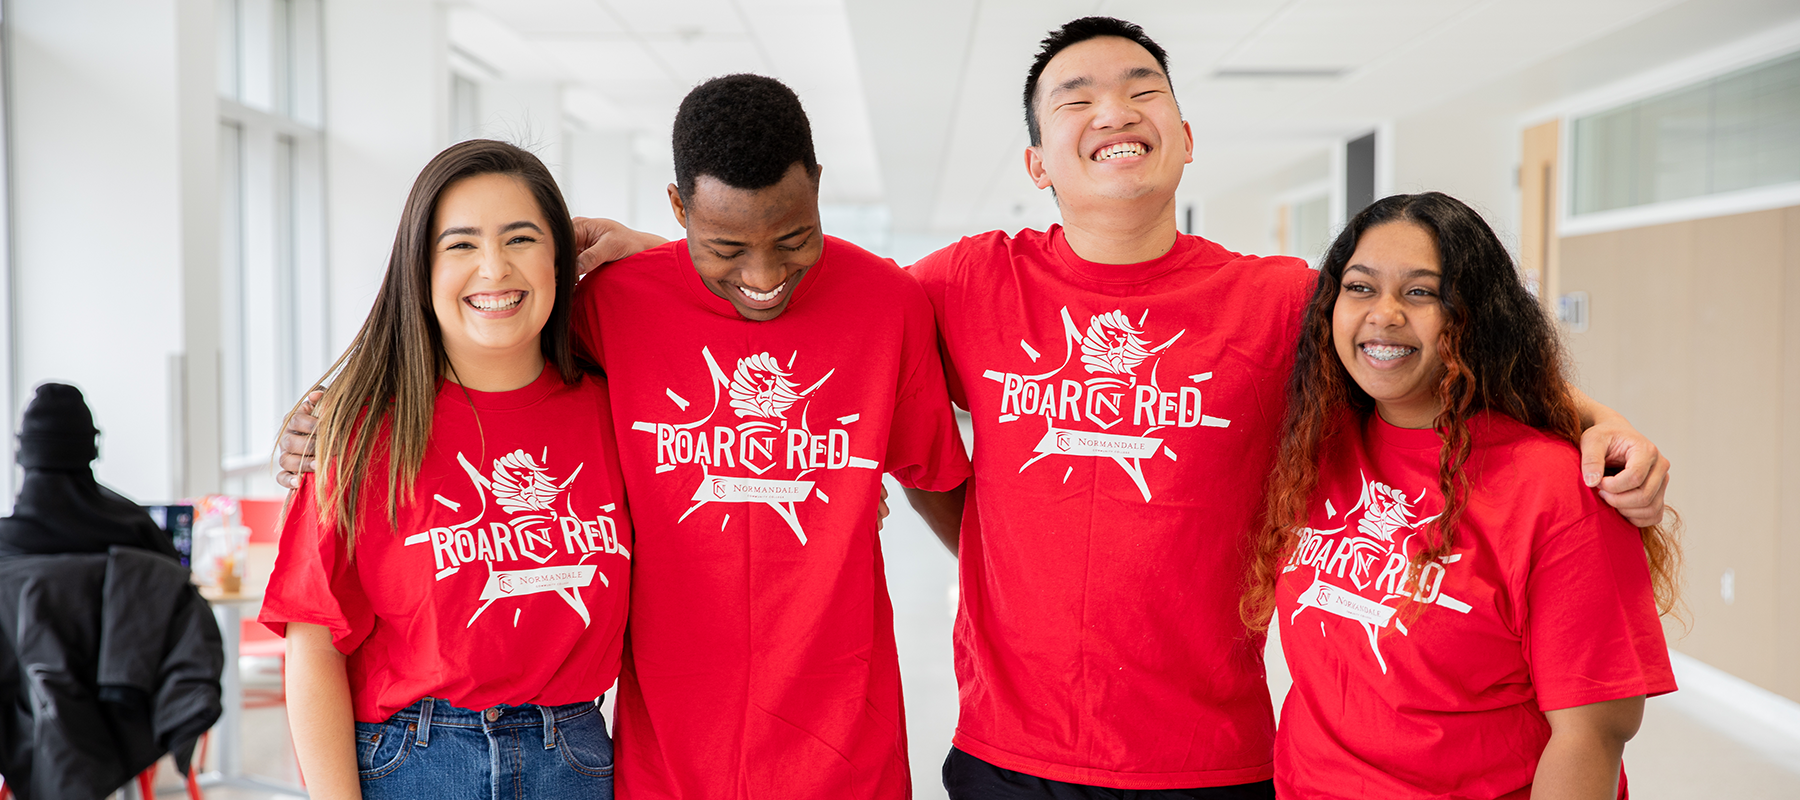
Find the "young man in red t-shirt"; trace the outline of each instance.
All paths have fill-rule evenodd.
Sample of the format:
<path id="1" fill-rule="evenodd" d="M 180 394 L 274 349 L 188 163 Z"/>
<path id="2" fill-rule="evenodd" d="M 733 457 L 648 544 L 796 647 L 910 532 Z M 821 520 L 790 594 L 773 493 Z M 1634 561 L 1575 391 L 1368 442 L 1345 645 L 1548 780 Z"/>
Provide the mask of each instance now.
<path id="1" fill-rule="evenodd" d="M 966 238 L 912 267 L 936 307 L 952 398 L 972 413 L 976 448 L 967 508 L 957 497 L 913 495 L 914 504 L 941 533 L 961 532 L 961 595 L 955 632 L 962 715 L 944 776 L 952 798 L 1116 796 L 1117 790 L 1161 790 L 1180 797 L 1271 797 L 1273 722 L 1261 656 L 1263 638 L 1246 633 L 1235 611 L 1245 573 L 1244 549 L 1273 457 L 1301 308 L 1315 275 L 1298 259 L 1245 257 L 1176 229 L 1174 196 L 1193 141 L 1173 96 L 1164 52 L 1134 24 L 1087 17 L 1051 33 L 1026 78 L 1027 169 L 1038 186 L 1055 190 L 1063 226 Z M 1610 423 L 1591 432 L 1590 483 L 1608 444 L 1637 461 L 1606 485 L 1612 502 L 1660 519 L 1664 460 L 1609 410 L 1593 408 Z"/>
<path id="2" fill-rule="evenodd" d="M 931 492 L 960 488 L 970 471 L 944 385 L 930 304 L 915 280 L 891 263 L 822 233 L 817 203 L 819 173 L 806 116 L 793 92 L 772 78 L 737 74 L 709 81 L 686 96 L 673 126 L 677 184 L 670 187 L 671 206 L 689 236 L 617 262 L 585 278 L 574 295 L 574 334 L 609 375 L 620 455 L 637 536 L 627 648 L 618 694 L 616 790 L 621 798 L 904 798 L 911 795 L 900 680 L 878 531 L 881 471 L 913 490 Z"/>

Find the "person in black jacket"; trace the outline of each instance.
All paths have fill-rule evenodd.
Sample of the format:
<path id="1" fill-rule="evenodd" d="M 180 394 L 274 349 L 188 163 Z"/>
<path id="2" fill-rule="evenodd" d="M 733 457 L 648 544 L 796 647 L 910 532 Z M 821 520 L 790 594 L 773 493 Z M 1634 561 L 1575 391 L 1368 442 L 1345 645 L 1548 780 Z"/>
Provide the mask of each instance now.
<path id="1" fill-rule="evenodd" d="M 44 384 L 26 412 L 17 456 L 27 475 L 13 516 L 0 520 L 0 774 L 20 800 L 99 800 L 170 751 L 185 773 L 197 738 L 221 716 L 220 676 L 224 665 L 221 635 L 209 607 L 193 587 L 170 542 L 140 507 L 95 483 L 88 463 L 97 455 L 92 418 L 78 390 L 62 384 Z"/>
<path id="2" fill-rule="evenodd" d="M 104 553 L 114 544 L 142 548 L 180 560 L 170 536 L 158 527 L 142 507 L 96 482 L 90 464 L 98 455 L 93 417 L 79 389 L 65 384 L 47 383 L 38 386 L 36 395 L 24 414 L 16 457 L 25 474 L 11 517 L 0 518 L 0 556 L 27 554 Z"/>

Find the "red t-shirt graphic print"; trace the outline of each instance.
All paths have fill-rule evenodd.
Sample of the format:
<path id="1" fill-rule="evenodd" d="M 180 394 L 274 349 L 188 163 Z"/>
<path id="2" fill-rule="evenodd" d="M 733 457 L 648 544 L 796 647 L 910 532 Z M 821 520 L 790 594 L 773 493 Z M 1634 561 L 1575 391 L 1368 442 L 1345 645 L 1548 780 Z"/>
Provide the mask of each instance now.
<path id="1" fill-rule="evenodd" d="M 696 405 L 668 387 L 663 392 L 679 409 L 693 406 L 693 419 L 685 422 L 630 421 L 632 431 L 653 436 L 657 474 L 698 475 L 690 506 L 676 521 L 680 522 L 709 503 L 754 503 L 768 507 L 786 523 L 802 546 L 808 538 L 797 511 L 806 502 L 830 503 L 831 498 L 817 480 L 839 469 L 880 470 L 878 461 L 852 453 L 852 426 L 862 418 L 859 412 L 834 418 L 814 411 L 814 398 L 837 371 L 833 367 L 816 376 L 803 374 L 798 348 L 789 354 L 785 364 L 766 351 L 740 358 L 728 369 L 721 367 L 708 346 L 701 346 L 699 360 L 704 363 L 712 394 L 709 405 Z M 866 434 L 860 437 L 866 453 L 872 444 Z"/>
<path id="2" fill-rule="evenodd" d="M 445 382 L 436 397 L 431 435 L 410 503 L 403 498 L 396 528 L 386 519 L 386 454 L 378 453 L 363 489 L 353 558 L 337 528 L 321 526 L 316 509 L 317 482 L 309 473 L 288 507 L 277 560 L 259 618 L 281 633 L 289 621 L 317 624 L 330 629 L 347 662 L 356 719 L 376 723 L 426 695 L 477 710 L 504 703 L 556 705 L 594 699 L 607 690 L 618 673 L 631 570 L 632 536 L 613 439 L 605 381 L 593 375 L 566 386 L 554 369 L 546 368 L 533 384 L 510 392 L 478 392 Z"/>
<path id="3" fill-rule="evenodd" d="M 1469 422 L 1474 447 L 1464 468 L 1470 491 L 1450 552 L 1415 569 L 1411 563 L 1444 505 L 1438 482 L 1440 440 L 1436 431 L 1394 428 L 1377 416 L 1350 422 L 1325 444 L 1310 521 L 1279 576 L 1275 620 L 1294 683 L 1282 710 L 1276 757 L 1276 789 L 1285 796 L 1329 798 L 1525 797 L 1550 732 L 1544 711 L 1675 690 L 1639 532 L 1582 485 L 1576 448 L 1497 413 L 1483 412 Z"/>
<path id="4" fill-rule="evenodd" d="M 1227 428 L 1231 420 L 1202 413 L 1203 384 L 1214 377 L 1211 371 L 1181 375 L 1181 366 L 1165 367 L 1164 357 L 1189 332 L 1184 328 L 1150 324 L 1150 310 L 1145 308 L 1133 319 L 1121 308 L 1086 316 L 1086 325 L 1078 325 L 1067 306 L 1058 310 L 1063 326 L 1061 361 L 1047 371 L 1025 375 L 984 369 L 982 377 L 1001 385 L 997 421 L 1004 423 L 1041 416 L 1045 433 L 1020 466 L 1020 472 L 1049 457 L 1099 458 L 1114 462 L 1149 502 L 1154 494 L 1145 477 L 1146 462 L 1160 456 L 1174 462 L 1180 458 L 1167 436 L 1200 426 Z M 1047 358 L 1023 338 L 1019 348 L 1034 362 L 1047 363 Z M 1076 470 L 1072 464 L 1053 460 L 1051 464 L 1064 466 L 1064 480 Z M 1165 337 L 1159 342 L 1145 338 L 1159 333 Z"/>

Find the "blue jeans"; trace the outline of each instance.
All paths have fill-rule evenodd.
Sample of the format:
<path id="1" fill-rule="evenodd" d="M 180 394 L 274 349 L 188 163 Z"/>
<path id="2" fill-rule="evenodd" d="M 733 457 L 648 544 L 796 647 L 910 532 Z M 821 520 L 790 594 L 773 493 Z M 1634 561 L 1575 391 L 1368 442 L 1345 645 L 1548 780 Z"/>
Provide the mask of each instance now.
<path id="1" fill-rule="evenodd" d="M 594 701 L 551 707 L 533 705 L 501 706 L 477 712 L 458 708 L 441 699 L 425 698 L 398 712 L 383 723 L 356 723 L 357 755 L 364 800 L 511 800 L 527 798 L 612 798 L 612 746 L 601 711 Z"/>

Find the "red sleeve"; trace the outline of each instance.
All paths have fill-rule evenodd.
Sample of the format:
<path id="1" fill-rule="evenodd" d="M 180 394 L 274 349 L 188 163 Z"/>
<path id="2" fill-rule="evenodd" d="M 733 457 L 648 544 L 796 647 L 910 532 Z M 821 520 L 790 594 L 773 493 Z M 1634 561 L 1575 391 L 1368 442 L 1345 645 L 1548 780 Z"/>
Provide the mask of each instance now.
<path id="1" fill-rule="evenodd" d="M 597 274 L 591 272 L 577 283 L 571 294 L 570 333 L 577 354 L 599 366 L 604 367 L 601 329 L 599 323 L 599 282 Z"/>
<path id="2" fill-rule="evenodd" d="M 929 254 L 907 269 L 924 289 L 931 305 L 936 323 L 936 337 L 943 375 L 950 400 L 958 406 L 966 409 L 968 405 L 965 392 L 943 335 L 946 318 L 945 308 L 957 270 L 956 253 L 960 246 L 960 242 Z"/>
<path id="3" fill-rule="evenodd" d="M 901 384 L 890 429 L 885 467 L 903 486 L 928 491 L 948 491 L 963 483 L 972 473 L 946 387 L 944 366 L 939 354 L 937 330 L 932 314 L 919 302 L 917 309 L 907 311 L 903 366 L 905 374 Z"/>
<path id="4" fill-rule="evenodd" d="M 1519 620 L 1523 620 L 1524 647 L 1541 709 L 1547 711 L 1642 695 L 1658 695 L 1676 689 L 1639 532 L 1611 509 L 1601 509 L 1548 533 L 1535 542 Z"/>
<path id="5" fill-rule="evenodd" d="M 276 559 L 258 619 L 276 633 L 285 637 L 287 622 L 317 624 L 330 630 L 336 647 L 347 655 L 359 647 L 373 629 L 373 613 L 342 540 L 335 529 L 322 528 L 317 511 L 315 475 L 305 474 L 285 516 Z"/>

